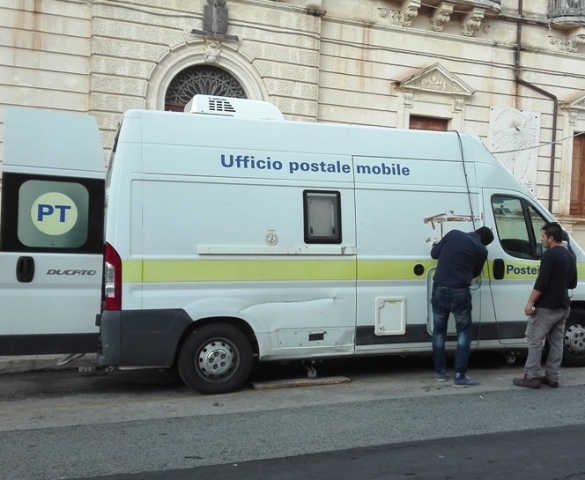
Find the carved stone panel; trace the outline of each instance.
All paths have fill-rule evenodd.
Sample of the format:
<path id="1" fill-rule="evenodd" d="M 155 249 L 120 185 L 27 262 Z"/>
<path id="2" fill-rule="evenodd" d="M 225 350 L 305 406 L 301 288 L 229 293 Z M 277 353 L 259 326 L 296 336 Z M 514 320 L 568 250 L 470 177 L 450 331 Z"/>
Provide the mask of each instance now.
<path id="1" fill-rule="evenodd" d="M 472 95 L 474 91 L 462 81 L 439 64 L 436 63 L 405 79 L 396 84 L 402 89 L 430 91 L 454 95 L 458 97 L 464 97 Z"/>
<path id="2" fill-rule="evenodd" d="M 228 10 L 226 6 L 226 1 L 222 0 L 207 0 L 208 4 L 204 6 L 203 26 L 203 30 L 208 33 L 217 34 L 226 34 L 228 26 Z"/>

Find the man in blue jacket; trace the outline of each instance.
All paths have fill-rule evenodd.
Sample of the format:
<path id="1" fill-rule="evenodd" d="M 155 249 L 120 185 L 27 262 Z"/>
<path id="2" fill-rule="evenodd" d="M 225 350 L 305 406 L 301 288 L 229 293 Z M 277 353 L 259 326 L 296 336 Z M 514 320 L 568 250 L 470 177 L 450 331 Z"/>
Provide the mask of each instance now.
<path id="1" fill-rule="evenodd" d="M 562 245 L 563 228 L 556 222 L 550 222 L 545 224 L 541 230 L 541 242 L 546 249 L 542 256 L 538 277 L 523 312 L 528 316 L 526 335 L 529 346 L 528 356 L 524 367 L 525 377 L 513 379 L 513 384 L 520 387 L 537 388 L 544 384 L 556 389 L 559 385 L 559 371 L 562 359 L 565 324 L 570 312 L 570 299 L 567 291 L 576 287 L 577 281 L 576 259 L 572 253 Z M 545 368 L 545 375 L 541 376 L 541 361 L 544 339 L 548 340 L 549 350 Z"/>
<path id="2" fill-rule="evenodd" d="M 494 235 L 488 227 L 482 226 L 474 232 L 467 233 L 457 230 L 450 231 L 431 249 L 431 257 L 439 260 L 435 274 L 431 299 L 433 314 L 433 334 L 432 343 L 436 381 L 446 381 L 445 341 L 449 316 L 452 312 L 456 323 L 457 341 L 453 387 L 464 387 L 478 385 L 477 381 L 471 379 L 466 376 L 471 340 L 472 316 L 472 302 L 470 288 L 472 279 L 480 275 L 488 255 L 487 246 L 493 241 Z"/>

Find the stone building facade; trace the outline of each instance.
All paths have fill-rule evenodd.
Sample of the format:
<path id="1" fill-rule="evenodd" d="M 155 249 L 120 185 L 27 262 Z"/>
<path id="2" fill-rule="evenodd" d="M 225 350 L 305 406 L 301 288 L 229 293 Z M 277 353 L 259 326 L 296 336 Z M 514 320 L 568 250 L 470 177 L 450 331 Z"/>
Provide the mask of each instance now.
<path id="1" fill-rule="evenodd" d="M 88 113 L 97 117 L 106 153 L 112 145 L 121 113 L 129 108 L 178 109 L 196 92 L 246 97 L 274 102 L 289 120 L 348 123 L 403 128 L 453 129 L 478 135 L 561 220 L 585 246 L 585 28 L 585 0 L 332 0 L 28 0 L 0 0 L 0 142 L 2 138 L 3 105 L 15 105 Z"/>

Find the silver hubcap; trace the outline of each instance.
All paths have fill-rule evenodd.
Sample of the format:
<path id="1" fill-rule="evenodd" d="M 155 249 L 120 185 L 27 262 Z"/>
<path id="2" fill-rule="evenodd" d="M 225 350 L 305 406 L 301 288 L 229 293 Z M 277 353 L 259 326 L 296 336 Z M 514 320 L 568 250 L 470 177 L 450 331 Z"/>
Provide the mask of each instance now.
<path id="1" fill-rule="evenodd" d="M 585 354 L 585 329 L 583 325 L 578 324 L 574 324 L 569 327 L 565 333 L 565 346 L 568 351 L 575 355 L 581 355 Z"/>
<path id="2" fill-rule="evenodd" d="M 208 377 L 216 377 L 224 375 L 234 367 L 236 359 L 235 352 L 231 344 L 227 343 L 226 341 L 214 340 L 202 347 L 198 356 L 198 362 L 199 368 L 203 374 Z"/>

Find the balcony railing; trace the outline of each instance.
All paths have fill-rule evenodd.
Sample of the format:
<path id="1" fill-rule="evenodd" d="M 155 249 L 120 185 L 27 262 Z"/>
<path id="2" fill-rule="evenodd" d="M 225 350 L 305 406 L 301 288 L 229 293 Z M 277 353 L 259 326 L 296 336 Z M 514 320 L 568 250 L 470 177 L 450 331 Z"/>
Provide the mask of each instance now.
<path id="1" fill-rule="evenodd" d="M 549 0 L 548 17 L 554 25 L 581 26 L 585 25 L 585 0 Z"/>

